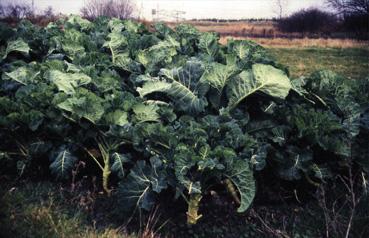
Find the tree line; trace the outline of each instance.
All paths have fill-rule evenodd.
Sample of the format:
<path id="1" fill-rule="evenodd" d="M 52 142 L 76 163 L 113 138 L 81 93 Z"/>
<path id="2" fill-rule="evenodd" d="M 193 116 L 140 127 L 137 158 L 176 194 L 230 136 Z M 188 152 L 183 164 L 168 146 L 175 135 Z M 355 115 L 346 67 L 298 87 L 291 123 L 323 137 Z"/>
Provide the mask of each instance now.
<path id="1" fill-rule="evenodd" d="M 328 35 L 338 32 L 352 33 L 349 35 L 362 39 L 368 39 L 369 33 L 369 0 L 327 0 L 326 2 L 328 6 L 332 8 L 335 11 L 326 11 L 316 8 L 302 9 L 286 17 L 282 17 L 279 19 L 277 24 L 279 29 L 284 32 L 317 33 L 322 33 Z"/>

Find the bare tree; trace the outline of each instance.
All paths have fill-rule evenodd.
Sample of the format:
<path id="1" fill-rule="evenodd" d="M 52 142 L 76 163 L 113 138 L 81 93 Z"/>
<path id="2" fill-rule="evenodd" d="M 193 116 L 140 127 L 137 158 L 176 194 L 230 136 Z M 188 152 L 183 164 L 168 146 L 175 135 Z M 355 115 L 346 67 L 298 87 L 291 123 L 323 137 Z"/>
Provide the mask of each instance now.
<path id="1" fill-rule="evenodd" d="M 54 11 L 52 7 L 53 6 L 49 6 L 43 11 L 43 15 L 48 18 L 50 18 L 54 17 Z"/>
<path id="2" fill-rule="evenodd" d="M 274 9 L 275 13 L 277 14 L 279 19 L 283 18 L 285 14 L 285 9 L 288 4 L 288 0 L 275 0 Z"/>
<path id="3" fill-rule="evenodd" d="M 0 17 L 4 18 L 21 19 L 33 16 L 35 14 L 34 13 L 30 5 L 26 3 L 10 3 L 6 5 L 4 5 L 0 3 Z"/>
<path id="4" fill-rule="evenodd" d="M 1 3 L 0 6 L 0 18 L 6 17 L 5 16 L 5 5 L 4 7 Z"/>
<path id="5" fill-rule="evenodd" d="M 84 7 L 81 10 L 82 15 L 87 18 L 89 19 L 93 19 L 99 16 L 103 16 L 114 17 L 122 19 L 126 19 L 134 17 L 133 16 L 135 7 L 132 1 L 130 0 L 88 0 Z"/>
<path id="6" fill-rule="evenodd" d="M 333 7 L 334 8 L 339 12 L 337 13 L 348 14 L 346 13 L 353 14 L 351 13 L 358 14 L 369 14 L 369 0 L 326 0 L 329 6 Z"/>

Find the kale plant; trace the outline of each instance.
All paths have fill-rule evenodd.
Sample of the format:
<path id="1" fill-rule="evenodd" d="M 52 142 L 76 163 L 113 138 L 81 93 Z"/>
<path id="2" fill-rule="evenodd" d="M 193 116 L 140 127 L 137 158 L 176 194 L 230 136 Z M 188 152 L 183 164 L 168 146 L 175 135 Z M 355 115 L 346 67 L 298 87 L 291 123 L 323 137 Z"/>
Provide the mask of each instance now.
<path id="1" fill-rule="evenodd" d="M 258 183 L 253 175 L 267 171 L 282 180 L 295 181 L 304 180 L 316 185 L 330 178 L 347 164 L 356 163 L 368 179 L 369 166 L 368 145 L 369 115 L 369 78 L 351 82 L 331 72 L 321 71 L 307 77 L 291 80 L 285 67 L 275 62 L 265 49 L 251 41 L 230 39 L 225 46 L 218 43 L 219 37 L 216 33 L 200 32 L 190 25 L 181 24 L 172 29 L 159 22 L 148 29 L 141 23 L 129 20 L 99 18 L 93 22 L 74 16 L 54 22 L 43 28 L 24 20 L 14 29 L 1 24 L 0 44 L 0 161 L 2 174 L 15 168 L 20 176 L 49 172 L 58 180 L 68 180 L 79 161 L 87 162 L 101 178 L 102 187 L 107 194 L 114 193 L 118 195 L 124 210 L 131 211 L 137 209 L 150 210 L 157 201 L 158 195 L 164 191 L 173 192 L 173 199 L 182 199 L 188 203 L 187 222 L 194 225 L 201 216 L 198 209 L 203 195 L 214 185 L 225 186 L 238 205 L 237 212 L 245 212 L 252 204 Z M 118 183 L 109 180 L 113 175 Z"/>

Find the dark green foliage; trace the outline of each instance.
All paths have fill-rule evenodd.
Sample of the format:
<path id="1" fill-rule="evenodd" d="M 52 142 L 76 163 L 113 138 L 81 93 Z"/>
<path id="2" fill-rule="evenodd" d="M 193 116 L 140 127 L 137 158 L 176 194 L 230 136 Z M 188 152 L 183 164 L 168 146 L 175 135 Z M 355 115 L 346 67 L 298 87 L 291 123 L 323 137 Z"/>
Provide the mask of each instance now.
<path id="1" fill-rule="evenodd" d="M 132 21 L 111 20 L 102 18 L 92 22 L 74 16 L 67 19 L 62 19 L 43 28 L 24 22 L 14 29 L 0 49 L 1 54 L 0 109 L 0 165 L 21 168 L 22 172 L 29 170 L 50 170 L 58 179 L 68 179 L 79 160 L 97 165 L 95 173 L 103 174 L 104 190 L 110 194 L 110 185 L 121 200 L 123 210 L 150 209 L 163 192 L 190 202 L 198 201 L 191 209 L 195 221 L 201 216 L 196 213 L 201 198 L 210 188 L 227 182 L 238 190 L 232 194 L 240 197 L 239 212 L 245 212 L 254 200 L 257 184 L 253 175 L 264 172 L 272 174 L 275 179 L 320 183 L 354 160 L 359 169 L 368 172 L 368 90 L 368 80 L 348 81 L 330 72 L 323 71 L 291 82 L 283 67 L 277 65 L 263 48 L 250 41 L 231 41 L 225 46 L 218 44 L 218 35 L 214 33 L 202 33 L 189 25 L 178 25 L 175 31 L 162 24 L 155 24 L 155 32 L 149 32 L 142 24 Z M 47 166 L 30 166 L 25 161 L 48 163 Z M 110 172 L 118 183 L 109 185 Z"/>

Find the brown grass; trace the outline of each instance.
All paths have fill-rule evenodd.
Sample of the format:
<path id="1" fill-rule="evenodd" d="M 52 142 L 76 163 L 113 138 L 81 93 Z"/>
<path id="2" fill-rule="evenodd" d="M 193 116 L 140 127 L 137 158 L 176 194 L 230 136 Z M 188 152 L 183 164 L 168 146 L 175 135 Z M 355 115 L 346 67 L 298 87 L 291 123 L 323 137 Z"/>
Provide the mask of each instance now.
<path id="1" fill-rule="evenodd" d="M 369 41 L 361 41 L 349 39 L 328 39 L 322 38 L 314 39 L 306 38 L 300 39 L 272 38 L 266 38 L 244 37 L 235 37 L 225 36 L 220 38 L 220 43 L 225 44 L 229 38 L 240 39 L 245 39 L 252 40 L 263 46 L 267 48 L 309 48 L 313 47 L 330 48 L 369 48 Z"/>
<path id="2" fill-rule="evenodd" d="M 191 24 L 201 31 L 211 31 L 218 32 L 221 36 L 220 43 L 225 44 L 229 38 L 240 39 L 245 39 L 252 40 L 265 47 L 270 48 L 310 48 L 314 47 L 329 48 L 369 48 L 369 41 L 361 41 L 353 39 L 343 39 L 321 38 L 302 38 L 301 34 L 297 33 L 288 33 L 288 34 L 278 31 L 273 21 L 265 21 L 249 22 L 245 21 L 233 22 L 225 22 L 197 21 L 185 21 L 184 23 Z M 166 23 L 173 28 L 179 23 L 171 22 Z"/>
<path id="3" fill-rule="evenodd" d="M 281 34 L 276 28 L 273 22 L 269 21 L 249 22 L 244 21 L 236 22 L 221 22 L 217 23 L 217 22 L 204 21 L 198 22 L 200 21 L 187 21 L 183 23 L 191 24 L 201 31 L 205 32 L 212 31 L 217 32 L 221 35 L 243 36 L 246 35 L 264 35 L 273 36 Z M 168 25 L 173 27 L 178 23 L 168 23 Z"/>

